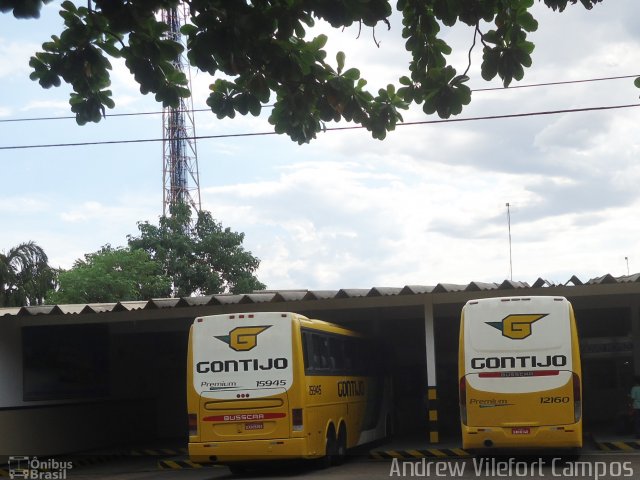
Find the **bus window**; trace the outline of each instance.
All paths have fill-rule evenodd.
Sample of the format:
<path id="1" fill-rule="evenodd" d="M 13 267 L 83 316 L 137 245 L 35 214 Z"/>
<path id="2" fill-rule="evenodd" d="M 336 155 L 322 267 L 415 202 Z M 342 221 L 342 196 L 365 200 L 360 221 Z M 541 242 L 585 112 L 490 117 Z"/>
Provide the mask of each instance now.
<path id="1" fill-rule="evenodd" d="M 310 343 L 310 334 L 306 332 L 302 332 L 301 335 L 302 348 L 303 358 L 303 363 L 305 371 L 307 373 L 310 369 L 309 357 Z"/>
<path id="2" fill-rule="evenodd" d="M 312 354 L 313 352 L 312 368 L 316 371 L 324 371 L 329 370 L 329 351 L 327 338 L 321 335 L 317 334 L 311 334 L 312 342 Z"/>
<path id="3" fill-rule="evenodd" d="M 330 336 L 328 339 L 330 364 L 331 369 L 337 373 L 345 371 L 344 350 L 344 339 L 336 336 Z"/>

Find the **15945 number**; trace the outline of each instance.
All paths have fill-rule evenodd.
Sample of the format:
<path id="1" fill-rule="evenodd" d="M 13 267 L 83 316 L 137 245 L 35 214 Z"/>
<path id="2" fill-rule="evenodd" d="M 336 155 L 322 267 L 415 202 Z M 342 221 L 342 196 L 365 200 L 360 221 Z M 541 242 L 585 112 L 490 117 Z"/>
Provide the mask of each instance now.
<path id="1" fill-rule="evenodd" d="M 282 379 L 283 380 L 257 380 L 256 382 L 256 386 L 259 387 L 263 387 L 282 386 L 286 386 L 286 380 Z"/>
<path id="2" fill-rule="evenodd" d="M 317 384 L 319 385 L 309 385 L 309 395 L 320 395 L 322 394 L 321 389 L 321 385 Z"/>

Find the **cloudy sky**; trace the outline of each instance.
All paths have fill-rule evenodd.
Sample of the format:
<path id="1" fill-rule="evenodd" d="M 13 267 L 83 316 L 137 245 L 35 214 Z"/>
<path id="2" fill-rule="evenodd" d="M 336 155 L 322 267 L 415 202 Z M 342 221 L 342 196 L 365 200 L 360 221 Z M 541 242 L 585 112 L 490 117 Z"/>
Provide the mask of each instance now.
<path id="1" fill-rule="evenodd" d="M 640 108 L 621 109 L 397 127 L 382 143 L 361 130 L 322 133 L 309 145 L 300 146 L 281 135 L 201 140 L 197 145 L 203 207 L 225 226 L 245 233 L 245 247 L 262 260 L 257 276 L 272 289 L 304 288 L 328 289 L 502 281 L 511 277 L 506 203 L 510 204 L 514 280 L 532 283 L 539 277 L 562 284 L 575 274 L 583 281 L 609 273 L 616 276 L 631 273 L 640 271 Z M 69 268 L 74 260 L 107 244 L 126 245 L 126 234 L 137 234 L 137 220 L 156 222 L 162 211 L 162 145 L 158 142 L 133 144 L 0 150 L 0 252 L 30 239 L 43 246 L 54 266 Z M 22 21 L 0 14 L 0 147 L 116 140 L 155 139 L 162 137 L 161 115 L 110 117 L 96 125 L 77 126 L 73 119 L 14 121 L 22 119 L 69 116 L 67 85 L 45 91 L 29 79 L 28 59 L 50 35 L 60 33 L 55 1 L 38 21 Z M 535 43 L 534 64 L 519 85 L 582 80 L 640 74 L 640 2 L 636 0 L 607 0 L 590 12 L 577 5 L 558 15 L 536 2 L 535 15 L 541 26 L 530 38 Z M 460 118 L 638 104 L 640 91 L 627 79 L 478 92 Z M 347 30 L 330 33 L 329 51 L 345 50 L 348 67 L 358 66 L 374 91 L 406 73 L 407 57 L 400 34 L 400 20 L 394 17 L 391 31 L 376 30 L 377 49 L 370 31 Z M 159 111 L 152 98 L 142 96 L 122 65 L 115 65 L 112 88 L 117 105 L 115 114 Z M 195 116 L 198 136 L 271 131 L 265 117 L 220 121 L 205 111 Z M 455 50 L 450 58 L 459 72 L 464 71 L 473 31 L 458 27 L 446 35 Z M 210 77 L 193 72 L 194 108 L 203 108 Z M 473 89 L 492 87 L 479 76 L 481 48 L 475 50 L 469 84 Z M 404 114 L 405 122 L 435 120 L 417 109 Z"/>

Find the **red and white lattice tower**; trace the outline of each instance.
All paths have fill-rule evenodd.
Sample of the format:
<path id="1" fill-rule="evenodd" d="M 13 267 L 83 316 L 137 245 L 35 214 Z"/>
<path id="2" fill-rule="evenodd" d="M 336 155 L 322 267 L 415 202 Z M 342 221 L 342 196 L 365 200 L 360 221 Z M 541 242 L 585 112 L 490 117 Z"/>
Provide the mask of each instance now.
<path id="1" fill-rule="evenodd" d="M 187 100 L 181 99 L 178 107 L 163 108 L 163 215 L 170 216 L 171 206 L 181 203 L 187 203 L 194 212 L 199 212 L 201 208 L 201 202 L 197 153 L 195 137 L 195 126 L 193 114 L 193 103 L 191 97 Z M 185 22 L 186 16 L 184 4 L 172 9 L 162 11 L 162 19 L 170 28 L 167 35 L 176 42 L 183 43 L 180 28 Z M 175 68 L 186 73 L 191 90 L 191 80 L 187 61 L 180 54 L 174 61 Z"/>

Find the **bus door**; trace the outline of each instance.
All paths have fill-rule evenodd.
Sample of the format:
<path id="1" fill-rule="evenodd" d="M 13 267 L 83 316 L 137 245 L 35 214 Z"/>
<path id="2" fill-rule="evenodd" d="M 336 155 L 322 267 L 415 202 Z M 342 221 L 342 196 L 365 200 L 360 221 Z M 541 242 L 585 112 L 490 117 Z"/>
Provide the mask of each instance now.
<path id="1" fill-rule="evenodd" d="M 193 375 L 194 387 L 200 394 L 199 418 L 200 441 L 229 441 L 238 440 L 290 438 L 291 423 L 288 391 L 293 381 L 292 348 L 292 323 L 289 315 L 277 313 L 253 314 L 218 316 L 212 320 L 198 318 L 194 323 L 192 335 L 193 353 Z"/>

